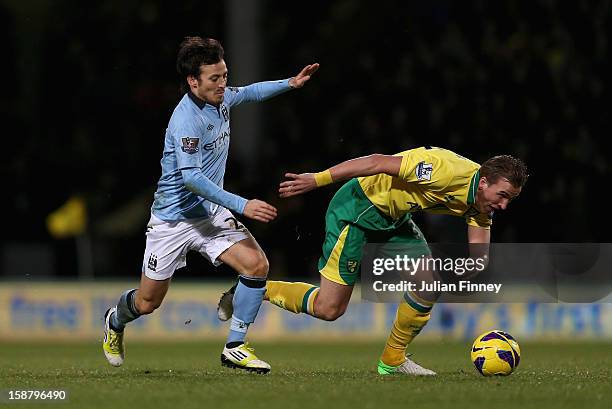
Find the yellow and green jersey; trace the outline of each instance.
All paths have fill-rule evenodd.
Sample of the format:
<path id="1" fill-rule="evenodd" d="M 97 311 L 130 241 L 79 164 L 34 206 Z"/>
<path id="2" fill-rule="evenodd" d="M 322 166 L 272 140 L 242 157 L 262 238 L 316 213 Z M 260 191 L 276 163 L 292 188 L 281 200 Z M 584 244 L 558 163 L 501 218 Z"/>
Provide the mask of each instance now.
<path id="1" fill-rule="evenodd" d="M 478 185 L 480 165 L 449 150 L 433 147 L 421 147 L 399 153 L 394 156 L 402 156 L 402 161 L 398 177 L 381 174 L 358 178 L 358 182 L 369 201 L 383 214 L 397 220 L 409 213 L 423 211 L 430 213 L 460 216 L 465 218 L 468 225 L 486 228 L 490 228 L 493 215 L 480 213 L 474 206 L 475 196 Z"/>

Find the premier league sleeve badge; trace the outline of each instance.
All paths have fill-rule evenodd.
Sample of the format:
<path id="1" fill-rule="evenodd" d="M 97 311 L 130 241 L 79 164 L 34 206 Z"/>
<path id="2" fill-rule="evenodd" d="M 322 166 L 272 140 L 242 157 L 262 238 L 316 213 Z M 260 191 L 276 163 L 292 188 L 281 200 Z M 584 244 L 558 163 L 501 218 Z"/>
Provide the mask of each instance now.
<path id="1" fill-rule="evenodd" d="M 182 144 L 181 148 L 183 152 L 187 153 L 188 154 L 193 154 L 198 152 L 199 150 L 199 138 L 183 137 L 182 139 L 181 137 Z"/>

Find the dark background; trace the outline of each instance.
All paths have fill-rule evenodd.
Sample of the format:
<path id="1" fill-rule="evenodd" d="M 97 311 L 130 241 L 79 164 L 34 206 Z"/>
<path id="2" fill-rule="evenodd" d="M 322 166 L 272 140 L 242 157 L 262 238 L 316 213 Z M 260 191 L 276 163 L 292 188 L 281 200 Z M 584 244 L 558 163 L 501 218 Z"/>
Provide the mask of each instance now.
<path id="1" fill-rule="evenodd" d="M 279 200 L 275 191 L 285 172 L 320 171 L 342 160 L 377 152 L 391 154 L 424 144 L 445 147 L 479 162 L 503 152 L 524 159 L 531 174 L 522 194 L 507 211 L 494 215 L 493 242 L 606 242 L 605 192 L 609 184 L 608 147 L 610 96 L 610 29 L 612 8 L 607 1 L 392 1 L 362 2 L 337 0 L 296 5 L 279 1 L 260 1 L 258 21 L 262 77 L 248 81 L 288 78 L 307 64 L 319 61 L 321 68 L 305 88 L 260 104 L 261 136 L 252 153 L 256 177 L 246 177 L 245 164 L 232 153 L 250 134 L 233 132 L 224 187 L 245 197 L 264 199 L 279 208 L 279 219 L 268 225 L 245 221 L 271 260 L 271 278 L 318 277 L 316 266 L 324 231 L 324 213 L 337 184 L 290 200 Z M 75 193 L 84 196 L 88 206 L 87 243 L 92 249 L 95 278 L 138 278 L 144 249 L 144 230 L 158 177 L 165 127 L 180 96 L 175 65 L 177 46 L 186 34 L 218 38 L 225 46 L 231 85 L 246 85 L 232 81 L 232 49 L 226 44 L 228 22 L 233 17 L 227 2 L 183 1 L 106 2 L 1 0 L 0 5 L 2 44 L 0 119 L 3 127 L 2 194 L 3 231 L 0 276 L 7 278 L 40 277 L 72 278 L 79 274 L 78 238 L 53 239 L 46 229 L 45 218 Z M 417 214 L 415 218 L 430 242 L 464 240 L 464 221 Z M 197 255 L 190 255 L 184 277 L 221 276 L 228 271 L 214 268 Z M 234 121 L 239 121 L 241 106 L 232 111 Z"/>

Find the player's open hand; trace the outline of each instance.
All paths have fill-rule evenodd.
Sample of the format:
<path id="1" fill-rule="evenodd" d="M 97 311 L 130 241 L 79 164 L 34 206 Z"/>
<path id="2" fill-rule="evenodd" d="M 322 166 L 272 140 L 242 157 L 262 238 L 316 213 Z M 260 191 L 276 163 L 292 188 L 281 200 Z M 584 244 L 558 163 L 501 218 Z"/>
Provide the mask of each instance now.
<path id="1" fill-rule="evenodd" d="M 251 219 L 266 223 L 267 223 L 273 220 L 277 217 L 277 209 L 269 204 L 263 201 L 255 199 L 247 201 L 245 208 L 244 207 L 243 215 Z"/>
<path id="2" fill-rule="evenodd" d="M 285 198 L 294 196 L 302 194 L 312 190 L 317 187 L 315 179 L 313 173 L 305 173 L 301 174 L 285 173 L 286 180 L 280 183 L 279 188 L 279 194 L 281 198 Z"/>
<path id="3" fill-rule="evenodd" d="M 304 86 L 304 85 L 318 69 L 320 64 L 314 63 L 304 67 L 299 74 L 289 80 L 289 86 L 293 88 L 300 88 Z"/>

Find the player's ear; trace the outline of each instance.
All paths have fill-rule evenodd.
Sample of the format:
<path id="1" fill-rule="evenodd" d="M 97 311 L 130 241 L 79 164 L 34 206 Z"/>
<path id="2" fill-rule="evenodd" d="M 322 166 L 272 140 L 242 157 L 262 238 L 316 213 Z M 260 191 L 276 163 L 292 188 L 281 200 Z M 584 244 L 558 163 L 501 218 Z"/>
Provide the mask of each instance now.
<path id="1" fill-rule="evenodd" d="M 196 87 L 197 89 L 198 83 L 198 82 L 197 78 L 192 75 L 188 75 L 187 78 L 187 82 L 190 87 Z"/>
<path id="2" fill-rule="evenodd" d="M 486 188 L 489 184 L 487 178 L 483 176 L 483 177 L 480 178 L 478 186 L 478 190 L 482 190 Z"/>

